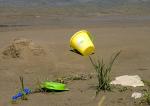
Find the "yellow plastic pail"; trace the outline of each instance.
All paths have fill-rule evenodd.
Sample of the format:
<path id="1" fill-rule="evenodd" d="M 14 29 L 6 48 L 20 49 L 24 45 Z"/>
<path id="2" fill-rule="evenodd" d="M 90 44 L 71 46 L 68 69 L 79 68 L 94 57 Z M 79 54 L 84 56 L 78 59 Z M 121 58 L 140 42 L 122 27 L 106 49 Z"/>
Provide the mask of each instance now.
<path id="1" fill-rule="evenodd" d="M 89 55 L 95 51 L 95 48 L 93 43 L 91 39 L 91 35 L 88 31 L 84 30 L 82 30 L 77 32 L 71 37 L 70 42 L 70 46 L 74 49 L 75 49 L 81 53 L 81 54 L 85 56 Z"/>

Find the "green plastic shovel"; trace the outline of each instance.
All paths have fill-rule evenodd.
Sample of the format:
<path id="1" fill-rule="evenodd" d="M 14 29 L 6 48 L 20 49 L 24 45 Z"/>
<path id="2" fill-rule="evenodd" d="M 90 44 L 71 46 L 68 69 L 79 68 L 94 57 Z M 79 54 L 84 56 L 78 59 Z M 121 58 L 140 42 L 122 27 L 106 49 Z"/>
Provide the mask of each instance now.
<path id="1" fill-rule="evenodd" d="M 66 88 L 66 85 L 61 83 L 49 81 L 46 81 L 41 84 L 41 88 L 49 90 L 61 91 L 65 91 L 70 89 Z"/>

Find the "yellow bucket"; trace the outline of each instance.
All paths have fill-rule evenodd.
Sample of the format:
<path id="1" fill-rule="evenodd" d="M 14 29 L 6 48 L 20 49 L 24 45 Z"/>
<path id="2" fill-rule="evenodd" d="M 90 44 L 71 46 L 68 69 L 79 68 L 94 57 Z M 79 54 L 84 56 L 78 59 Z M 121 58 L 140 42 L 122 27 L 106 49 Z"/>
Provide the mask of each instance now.
<path id="1" fill-rule="evenodd" d="M 77 32 L 71 37 L 70 42 L 70 46 L 74 49 L 78 50 L 82 55 L 86 56 L 92 54 L 95 50 L 94 44 L 93 43 L 91 39 L 91 35 L 88 31 L 84 30 L 82 30 Z"/>

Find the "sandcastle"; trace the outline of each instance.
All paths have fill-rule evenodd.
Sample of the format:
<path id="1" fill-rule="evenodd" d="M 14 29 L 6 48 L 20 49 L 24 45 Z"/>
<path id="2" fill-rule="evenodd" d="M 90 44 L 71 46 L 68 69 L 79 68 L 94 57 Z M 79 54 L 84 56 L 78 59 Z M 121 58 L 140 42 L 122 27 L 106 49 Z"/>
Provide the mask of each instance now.
<path id="1" fill-rule="evenodd" d="M 40 46 L 35 44 L 35 43 L 32 42 L 32 40 L 24 39 L 25 38 L 21 38 L 17 39 L 14 39 L 12 43 L 5 48 L 4 49 L 2 52 L 2 53 L 5 57 L 18 58 L 23 57 L 24 59 L 25 55 L 29 54 L 31 55 L 35 55 L 37 56 L 45 54 L 45 50 Z"/>

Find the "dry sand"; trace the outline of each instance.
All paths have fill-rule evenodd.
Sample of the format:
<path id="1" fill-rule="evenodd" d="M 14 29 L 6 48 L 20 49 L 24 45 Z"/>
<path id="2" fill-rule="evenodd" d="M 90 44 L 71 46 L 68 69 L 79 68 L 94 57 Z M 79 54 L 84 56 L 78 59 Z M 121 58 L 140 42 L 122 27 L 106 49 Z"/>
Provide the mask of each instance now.
<path id="1" fill-rule="evenodd" d="M 16 104 L 11 104 L 11 96 L 13 96 L 20 87 L 19 76 L 24 76 L 25 83 L 25 87 L 36 88 L 38 81 L 43 81 L 47 79 L 52 80 L 56 79 L 58 77 L 81 73 L 93 73 L 94 70 L 88 58 L 89 57 L 84 57 L 70 51 L 69 40 L 72 34 L 79 30 L 79 28 L 60 28 L 43 27 L 35 28 L 17 31 L 13 30 L 6 31 L 0 32 L 0 49 L 1 53 L 0 58 L 0 105 L 3 106 L 97 106 L 101 98 L 105 95 L 103 106 L 135 106 L 135 100 L 131 98 L 132 92 L 137 91 L 144 89 L 145 88 L 130 88 L 130 90 L 120 92 L 117 90 L 110 92 L 100 92 L 98 96 L 95 98 L 96 87 L 95 87 L 97 82 L 96 77 L 86 80 L 73 81 L 68 84 L 70 91 L 53 93 L 38 93 L 29 95 L 27 101 L 20 101 Z M 103 57 L 107 61 L 112 54 L 122 49 L 122 53 L 114 65 L 111 74 L 113 79 L 118 76 L 127 74 L 129 75 L 133 75 L 137 74 L 145 80 L 149 80 L 150 74 L 150 51 L 149 47 L 150 43 L 150 28 L 149 24 L 142 26 L 132 26 L 128 25 L 124 26 L 96 27 L 86 27 L 87 30 L 91 32 L 95 36 L 95 40 L 96 52 L 92 57 L 99 58 Z M 6 55 L 4 56 L 2 52 L 8 48 L 12 44 L 13 40 L 19 38 L 23 38 L 31 40 L 34 44 L 39 46 L 43 49 L 45 53 L 40 55 L 35 55 L 28 51 L 23 51 L 24 55 L 20 57 L 12 58 Z"/>

